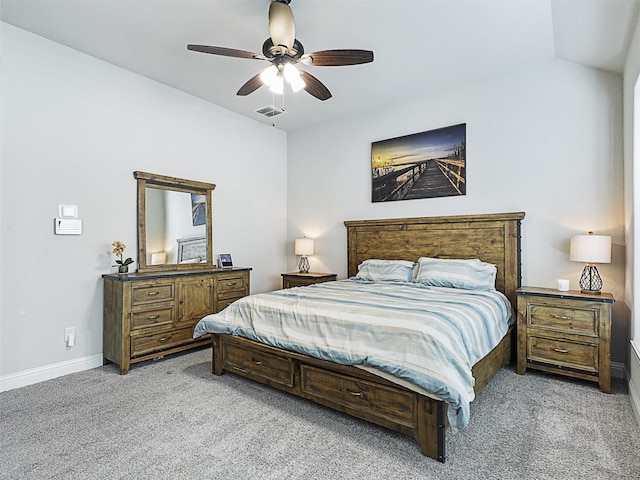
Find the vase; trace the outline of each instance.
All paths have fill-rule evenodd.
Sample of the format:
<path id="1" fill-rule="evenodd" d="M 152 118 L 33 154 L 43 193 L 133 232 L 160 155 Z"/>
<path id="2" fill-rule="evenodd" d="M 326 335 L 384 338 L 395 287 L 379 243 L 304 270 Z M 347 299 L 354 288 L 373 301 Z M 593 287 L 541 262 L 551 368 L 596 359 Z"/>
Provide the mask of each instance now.
<path id="1" fill-rule="evenodd" d="M 127 274 L 129 269 L 128 265 L 119 265 L 118 269 L 118 273 L 121 274 Z"/>

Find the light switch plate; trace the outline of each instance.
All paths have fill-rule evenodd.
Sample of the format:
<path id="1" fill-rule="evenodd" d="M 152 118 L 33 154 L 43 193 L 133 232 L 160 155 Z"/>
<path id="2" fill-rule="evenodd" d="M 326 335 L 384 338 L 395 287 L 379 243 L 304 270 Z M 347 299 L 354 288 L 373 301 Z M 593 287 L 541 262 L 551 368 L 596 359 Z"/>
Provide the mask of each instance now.
<path id="1" fill-rule="evenodd" d="M 55 226 L 55 234 L 62 235 L 82 235 L 82 219 L 54 218 Z"/>

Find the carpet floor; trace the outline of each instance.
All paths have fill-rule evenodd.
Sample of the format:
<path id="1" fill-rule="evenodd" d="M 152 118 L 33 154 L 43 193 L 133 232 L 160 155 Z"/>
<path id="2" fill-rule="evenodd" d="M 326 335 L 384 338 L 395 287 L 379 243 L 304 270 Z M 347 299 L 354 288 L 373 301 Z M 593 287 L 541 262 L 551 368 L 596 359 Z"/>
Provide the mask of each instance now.
<path id="1" fill-rule="evenodd" d="M 634 417 L 624 382 L 614 379 L 611 395 L 601 393 L 596 384 L 528 371 L 523 377 L 508 368 L 503 368 L 472 404 L 470 425 L 460 433 L 447 435 L 445 465 L 421 455 L 416 440 L 228 373 L 218 378 L 210 373 L 211 350 L 207 349 L 134 365 L 128 375 L 120 376 L 113 364 L 0 394 L 0 479 L 230 479 L 472 479 L 640 479 L 640 429 Z"/>

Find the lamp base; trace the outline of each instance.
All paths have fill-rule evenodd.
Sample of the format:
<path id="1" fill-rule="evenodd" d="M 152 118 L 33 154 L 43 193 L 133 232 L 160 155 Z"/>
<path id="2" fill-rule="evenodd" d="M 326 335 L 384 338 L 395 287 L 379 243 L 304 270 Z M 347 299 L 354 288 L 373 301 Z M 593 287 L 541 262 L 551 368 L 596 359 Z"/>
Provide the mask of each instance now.
<path id="1" fill-rule="evenodd" d="M 299 273 L 308 273 L 309 271 L 310 265 L 307 257 L 303 255 L 300 259 L 300 260 L 298 265 Z"/>
<path id="2" fill-rule="evenodd" d="M 581 292 L 587 294 L 592 294 L 596 295 L 601 294 L 601 290 L 603 285 L 603 282 L 595 265 L 589 264 L 585 266 L 580 279 L 579 284 L 581 288 Z"/>

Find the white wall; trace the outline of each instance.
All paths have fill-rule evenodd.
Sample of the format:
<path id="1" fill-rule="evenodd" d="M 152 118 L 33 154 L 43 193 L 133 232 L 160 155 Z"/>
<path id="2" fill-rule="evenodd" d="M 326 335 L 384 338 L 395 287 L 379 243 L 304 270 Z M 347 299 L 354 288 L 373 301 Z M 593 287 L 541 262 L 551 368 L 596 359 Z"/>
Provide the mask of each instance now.
<path id="1" fill-rule="evenodd" d="M 635 255 L 635 238 L 640 238 L 640 224 L 635 219 L 635 209 L 640 207 L 640 170 L 634 167 L 640 159 L 640 83 L 638 79 L 640 75 L 640 20 L 639 18 L 630 46 L 624 72 L 624 154 L 625 176 L 625 223 L 628 251 L 627 260 L 626 299 L 630 306 L 632 314 L 631 332 L 632 346 L 628 360 L 630 381 L 629 389 L 636 418 L 640 424 L 640 317 L 635 310 L 635 306 L 640 305 L 640 292 L 635 277 L 635 271 L 640 272 L 640 255 Z"/>
<path id="2" fill-rule="evenodd" d="M 131 172 L 139 170 L 218 184 L 213 194 L 214 253 L 231 252 L 237 265 L 253 267 L 251 289 L 255 292 L 270 290 L 280 285 L 280 273 L 285 269 L 287 148 L 285 133 L 238 115 L 191 96 L 3 23 L 2 28 L 2 81 L 1 250 L 0 378 L 6 382 L 18 376 L 53 366 L 100 361 L 102 349 L 102 274 L 112 272 L 111 242 L 117 239 L 128 245 L 125 255 L 136 257 L 136 183 Z M 77 204 L 84 231 L 81 236 L 55 236 L 52 228 L 58 204 Z M 76 347 L 65 347 L 64 328 L 76 326 Z"/>
<path id="3" fill-rule="evenodd" d="M 522 230 L 523 285 L 555 287 L 557 278 L 569 278 L 573 288 L 578 288 L 578 280 L 584 265 L 568 261 L 569 242 L 572 235 L 589 231 L 614 236 L 613 264 L 598 266 L 605 283 L 604 290 L 612 292 L 619 303 L 614 310 L 614 361 L 624 363 L 627 345 L 624 300 L 624 246 L 622 127 L 622 82 L 620 76 L 560 61 L 554 61 L 543 66 L 437 92 L 354 117 L 293 132 L 288 135 L 289 177 L 288 181 L 289 269 L 295 268 L 292 240 L 302 235 L 317 238 L 317 255 L 310 258 L 312 270 L 335 272 L 343 279 L 346 274 L 346 233 L 343 220 L 522 211 L 526 212 Z M 371 203 L 370 154 L 371 142 L 460 123 L 467 124 L 467 196 Z"/>

